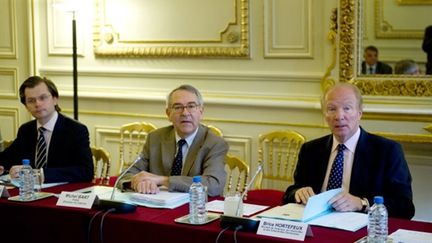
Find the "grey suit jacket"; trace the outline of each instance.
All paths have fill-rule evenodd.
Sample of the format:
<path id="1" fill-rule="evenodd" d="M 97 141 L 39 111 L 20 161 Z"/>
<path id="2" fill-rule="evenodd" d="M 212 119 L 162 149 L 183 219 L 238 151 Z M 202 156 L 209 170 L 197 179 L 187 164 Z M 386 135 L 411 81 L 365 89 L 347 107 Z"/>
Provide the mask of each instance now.
<path id="1" fill-rule="evenodd" d="M 207 187 L 209 196 L 217 196 L 222 194 L 225 184 L 226 177 L 225 166 L 225 157 L 229 147 L 225 140 L 212 133 L 206 126 L 200 125 L 197 133 L 189 150 L 183 166 L 182 174 L 179 176 L 170 176 L 172 166 L 176 152 L 175 131 L 173 126 L 169 126 L 158 129 L 150 133 L 143 148 L 143 154 L 142 159 L 129 169 L 124 178 L 120 180 L 120 185 L 129 181 L 132 176 L 144 170 L 154 174 L 168 176 L 169 178 L 169 191 L 189 192 L 189 188 L 192 183 L 192 177 L 198 175 L 202 175 L 202 183 Z"/>

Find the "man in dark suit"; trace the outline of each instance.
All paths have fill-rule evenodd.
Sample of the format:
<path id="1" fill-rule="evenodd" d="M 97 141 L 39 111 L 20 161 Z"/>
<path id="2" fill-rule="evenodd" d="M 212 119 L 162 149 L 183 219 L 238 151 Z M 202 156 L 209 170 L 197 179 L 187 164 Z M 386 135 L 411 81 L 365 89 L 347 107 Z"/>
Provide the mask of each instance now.
<path id="1" fill-rule="evenodd" d="M 423 51 L 427 54 L 426 73 L 426 74 L 431 75 L 432 73 L 432 24 L 425 29 L 424 39 L 423 40 L 422 47 Z"/>
<path id="2" fill-rule="evenodd" d="M 378 54 L 379 56 L 378 49 L 374 46 L 369 46 L 365 48 L 364 53 L 364 61 L 362 62 L 361 71 L 362 74 L 371 74 L 369 75 L 378 74 L 392 74 L 392 68 L 387 64 L 378 60 Z"/>
<path id="3" fill-rule="evenodd" d="M 362 110 L 362 97 L 357 87 L 351 84 L 340 83 L 330 88 L 323 98 L 322 105 L 323 113 L 333 134 L 310 141 L 304 144 L 301 149 L 296 170 L 294 177 L 295 183 L 287 188 L 282 202 L 286 203 L 293 202 L 306 204 L 309 197 L 330 189 L 334 184 L 335 176 L 333 164 L 342 163 L 340 184 L 336 187 L 342 187 L 343 192 L 333 198 L 329 202 L 338 211 L 356 211 L 367 212 L 368 207 L 373 203 L 374 196 L 382 195 L 390 217 L 412 218 L 415 211 L 412 200 L 411 175 L 400 144 L 388 139 L 368 133 L 359 126 Z M 339 151 L 341 155 L 338 161 Z"/>
<path id="4" fill-rule="evenodd" d="M 59 113 L 60 109 L 58 105 L 58 100 L 59 96 L 58 91 L 54 83 L 48 79 L 37 76 L 33 76 L 26 79 L 19 89 L 21 101 L 32 115 L 35 119 L 24 124 L 19 128 L 17 136 L 13 143 L 0 154 L 0 163 L 6 170 L 9 169 L 9 173 L 12 178 L 16 178 L 21 167 L 21 163 L 22 159 L 30 159 L 30 165 L 34 168 L 41 168 L 44 172 L 45 182 L 49 183 L 54 182 L 80 182 L 91 181 L 93 177 L 93 164 L 91 152 L 89 145 L 89 134 L 86 126 Z"/>
<path id="5" fill-rule="evenodd" d="M 169 191 L 189 192 L 189 188 L 192 183 L 192 177 L 198 175 L 202 175 L 202 183 L 207 187 L 208 195 L 213 196 L 221 195 L 225 186 L 226 174 L 224 169 L 225 165 L 225 157 L 228 150 L 228 145 L 223 138 L 216 135 L 205 126 L 200 124 L 204 108 L 203 107 L 204 103 L 200 92 L 192 86 L 188 85 L 182 85 L 170 92 L 167 98 L 166 105 L 166 114 L 172 125 L 158 129 L 150 133 L 147 138 L 142 153 L 142 157 L 127 173 L 119 184 L 125 184 L 126 187 L 130 187 L 134 190 L 141 193 L 155 193 L 159 192 L 159 186 L 166 186 Z"/>

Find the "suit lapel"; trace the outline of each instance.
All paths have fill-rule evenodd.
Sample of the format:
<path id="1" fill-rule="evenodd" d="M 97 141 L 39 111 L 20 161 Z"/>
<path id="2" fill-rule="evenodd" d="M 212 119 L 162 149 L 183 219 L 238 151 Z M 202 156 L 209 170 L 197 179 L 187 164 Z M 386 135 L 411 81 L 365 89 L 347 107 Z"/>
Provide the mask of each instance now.
<path id="1" fill-rule="evenodd" d="M 368 136 L 367 132 L 366 132 L 362 129 L 361 128 L 361 133 L 356 148 L 354 156 L 351 176 L 350 187 L 350 192 L 355 192 L 359 190 L 360 185 L 364 185 L 365 179 L 365 175 L 367 175 L 367 171 L 362 171 L 369 167 L 365 163 L 369 160 L 366 153 L 362 153 L 362 151 L 367 151 L 366 148 Z"/>
<path id="2" fill-rule="evenodd" d="M 59 113 L 58 112 L 58 117 L 54 127 L 54 129 L 52 133 L 50 143 L 48 149 L 47 166 L 52 166 L 55 161 L 51 159 L 56 157 L 55 156 L 56 151 L 60 151 L 58 150 L 57 145 L 62 143 L 61 140 L 66 138 L 62 138 L 60 134 L 64 134 L 63 130 L 64 128 L 64 116 Z"/>
<path id="3" fill-rule="evenodd" d="M 184 176 L 188 175 L 190 170 L 193 166 L 195 162 L 197 156 L 202 144 L 206 134 L 206 130 L 204 130 L 203 126 L 200 125 L 197 133 L 190 148 L 189 148 L 185 162 L 183 167 L 182 174 Z"/>
<path id="4" fill-rule="evenodd" d="M 162 141 L 161 142 L 161 147 L 162 161 L 165 172 L 165 174 L 166 174 L 170 175 L 172 166 L 176 152 L 176 146 L 174 128 L 167 133 L 165 135 Z"/>

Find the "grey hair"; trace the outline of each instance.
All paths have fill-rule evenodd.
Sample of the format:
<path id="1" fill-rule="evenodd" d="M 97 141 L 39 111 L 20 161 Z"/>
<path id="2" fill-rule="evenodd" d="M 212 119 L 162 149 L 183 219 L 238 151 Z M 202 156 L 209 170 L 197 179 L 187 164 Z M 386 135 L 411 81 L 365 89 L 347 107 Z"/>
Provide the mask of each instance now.
<path id="1" fill-rule="evenodd" d="M 353 84 L 349 83 L 338 83 L 328 89 L 323 95 L 321 99 L 321 107 L 323 112 L 325 111 L 326 107 L 325 107 L 328 94 L 335 89 L 341 87 L 346 87 L 352 90 L 353 91 L 355 96 L 358 103 L 358 107 L 360 111 L 363 111 L 363 98 L 361 94 L 361 92 L 358 87 Z"/>
<path id="2" fill-rule="evenodd" d="M 185 84 L 178 87 L 173 90 L 167 95 L 166 102 L 166 106 L 168 109 L 171 105 L 171 100 L 173 93 L 179 90 L 183 90 L 187 91 L 196 95 L 198 100 L 198 105 L 203 106 L 204 104 L 204 102 L 201 93 L 194 87 L 190 85 L 186 84 Z"/>

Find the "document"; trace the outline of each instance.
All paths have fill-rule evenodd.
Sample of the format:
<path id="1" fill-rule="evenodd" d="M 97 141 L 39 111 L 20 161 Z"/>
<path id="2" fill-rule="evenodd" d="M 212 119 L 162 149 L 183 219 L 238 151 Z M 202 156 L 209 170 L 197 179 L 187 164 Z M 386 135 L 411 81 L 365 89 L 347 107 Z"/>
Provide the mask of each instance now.
<path id="1" fill-rule="evenodd" d="M 151 194 L 133 193 L 130 196 L 130 200 L 134 202 L 138 202 L 152 204 L 162 206 L 167 206 L 176 204 L 180 202 L 183 202 L 183 204 L 189 201 L 189 193 L 175 192 L 171 192 L 162 190 L 158 192 L 160 193 L 155 194 Z"/>
<path id="2" fill-rule="evenodd" d="M 335 189 L 315 195 L 309 198 L 307 205 L 297 204 L 292 203 L 276 207 L 258 214 L 257 217 L 262 218 L 272 218 L 296 221 L 301 221 L 311 225 L 313 225 L 340 229 L 354 232 L 362 228 L 367 225 L 368 219 L 367 214 L 355 212 L 335 212 L 328 202 L 331 198 L 341 192 L 341 189 Z"/>
<path id="3" fill-rule="evenodd" d="M 243 203 L 243 215 L 246 216 L 250 216 L 269 207 L 269 206 L 258 205 L 254 204 Z M 214 200 L 212 201 L 207 203 L 206 206 L 207 210 L 213 212 L 223 213 L 224 211 L 224 201 L 220 200 Z"/>
<path id="4" fill-rule="evenodd" d="M 331 198 L 340 193 L 343 189 L 339 188 L 321 193 L 310 197 L 306 205 L 291 203 L 281 206 L 275 207 L 260 214 L 256 217 L 262 217 L 283 219 L 306 222 L 312 219 L 332 211 L 332 207 L 328 202 Z"/>
<path id="5" fill-rule="evenodd" d="M 398 230 L 389 235 L 389 237 L 393 239 L 393 242 L 404 243 L 417 243 L 432 242 L 432 233 L 416 231 L 402 229 L 398 229 Z"/>

